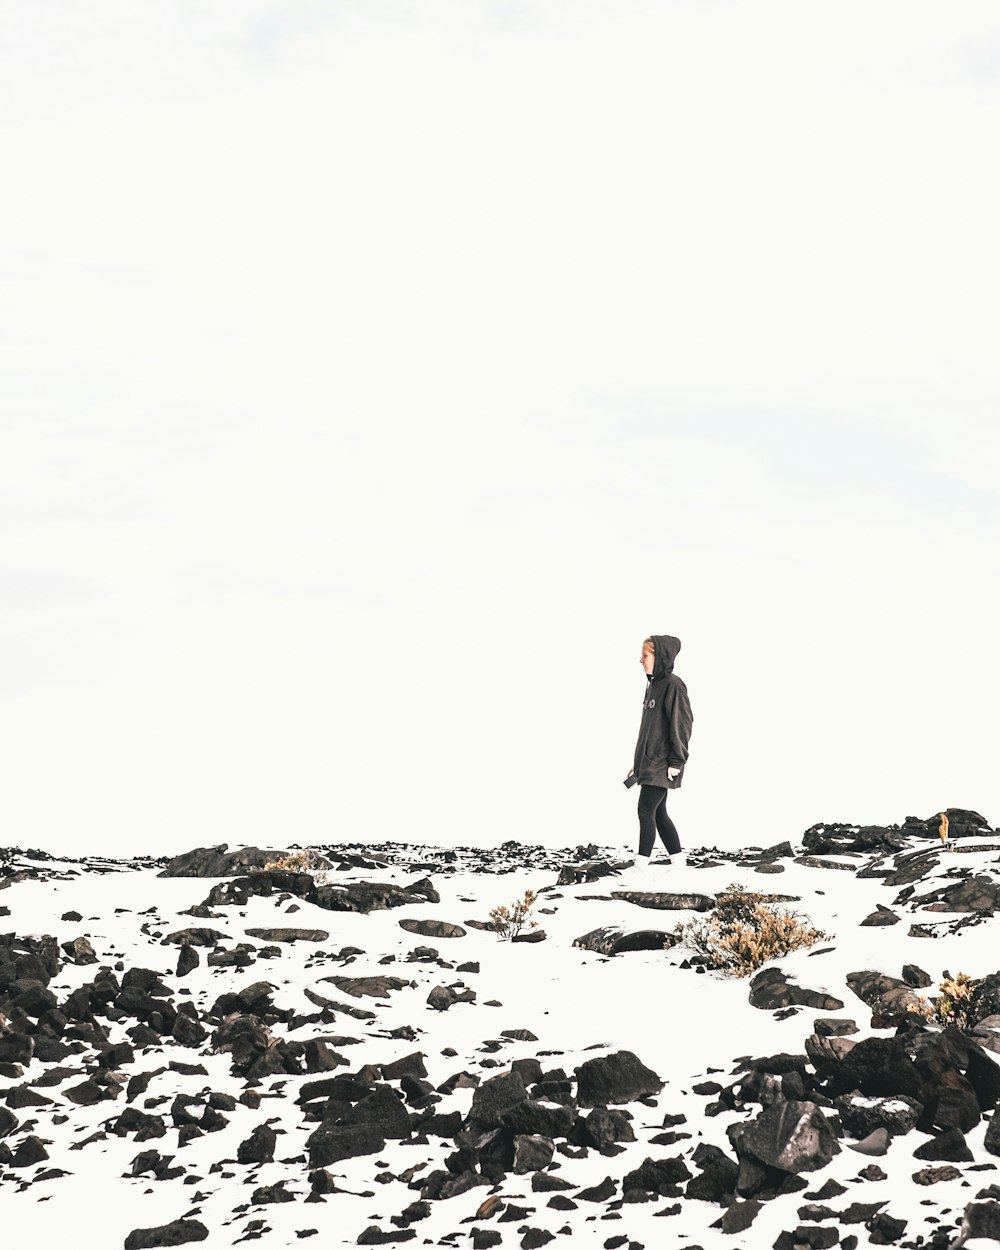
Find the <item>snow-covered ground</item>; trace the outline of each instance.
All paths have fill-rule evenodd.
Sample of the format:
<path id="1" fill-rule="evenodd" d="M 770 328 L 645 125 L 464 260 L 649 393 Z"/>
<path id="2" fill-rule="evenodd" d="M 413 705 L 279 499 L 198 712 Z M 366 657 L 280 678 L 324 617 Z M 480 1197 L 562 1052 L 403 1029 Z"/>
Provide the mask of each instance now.
<path id="1" fill-rule="evenodd" d="M 725 1129 L 760 1113 L 760 1105 L 705 1114 L 714 1098 L 691 1090 L 701 1080 L 732 1085 L 742 1057 L 802 1052 L 817 1015 L 855 1020 L 854 1040 L 896 1032 L 870 1029 L 871 1010 L 846 986 L 849 972 L 872 970 L 899 978 L 904 964 L 917 964 L 931 976 L 930 995 L 945 972 L 982 977 L 1000 967 L 995 919 L 937 938 L 909 936 L 910 923 L 945 925 L 961 916 L 913 909 L 913 898 L 895 906 L 899 924 L 861 928 L 861 920 L 899 893 L 881 877 L 856 875 L 875 855 L 827 855 L 825 868 L 787 855 L 777 860 L 784 871 L 764 874 L 737 858 L 696 852 L 688 869 L 650 866 L 651 890 L 715 895 L 732 882 L 782 895 L 831 938 L 779 961 L 791 981 L 843 1000 L 843 1010 L 763 1011 L 748 1004 L 748 982 L 682 966 L 690 952 L 679 946 L 607 957 L 575 946 L 576 939 L 601 926 L 669 929 L 694 913 L 649 908 L 614 893 L 615 877 L 558 886 L 559 865 L 582 862 L 575 852 L 460 852 L 452 859 L 434 847 L 377 847 L 326 874 L 337 883 L 376 881 L 406 887 L 427 876 L 441 899 L 362 913 L 330 910 L 280 892 L 214 908 L 211 918 L 183 914 L 206 899 L 216 880 L 158 876 L 159 866 L 139 862 L 45 861 L 17 856 L 7 867 L 40 873 L 0 888 L 0 932 L 23 938 L 90 939 L 98 963 L 64 962 L 48 986 L 60 1003 L 102 969 L 153 969 L 169 989 L 175 1006 L 189 1001 L 202 1016 L 220 995 L 266 980 L 277 1008 L 316 1018 L 316 994 L 337 1003 L 321 1021 L 272 1025 L 272 1035 L 302 1042 L 322 1037 L 347 1063 L 327 1072 L 269 1074 L 253 1085 L 262 1097 L 222 1111 L 228 1123 L 179 1145 L 171 1111 L 177 1094 L 197 1096 L 191 1111 L 200 1117 L 207 1090 L 239 1098 L 248 1087 L 227 1053 L 212 1053 L 212 1033 L 194 1047 L 171 1040 L 135 1047 L 115 1096 L 82 1106 L 64 1096 L 97 1066 L 91 1045 L 54 1063 L 35 1059 L 0 1076 L 0 1094 L 19 1122 L 4 1140 L 12 1152 L 30 1134 L 40 1139 L 47 1157 L 27 1167 L 0 1166 L 4 1237 L 13 1245 L 16 1231 L 41 1246 L 120 1247 L 131 1231 L 191 1218 L 206 1225 L 211 1245 L 255 1239 L 276 1248 L 316 1236 L 318 1244 L 354 1244 L 370 1226 L 398 1235 L 391 1219 L 421 1197 L 416 1185 L 456 1149 L 451 1137 L 386 1142 L 384 1150 L 328 1165 L 337 1190 L 306 1204 L 310 1189 L 307 1138 L 316 1128 L 295 1098 L 301 1084 L 422 1053 L 429 1084 L 437 1090 L 460 1072 L 485 1081 L 525 1058 L 568 1073 L 595 1056 L 630 1050 L 664 1082 L 658 1095 L 626 1103 L 636 1140 L 609 1155 L 592 1148 L 557 1149 L 550 1171 L 572 1183 L 565 1196 L 612 1178 L 615 1199 L 549 1207 L 550 1193 L 532 1191 L 532 1174 L 516 1175 L 429 1203 L 429 1214 L 410 1225 L 418 1244 L 473 1245 L 473 1230 L 496 1230 L 506 1245 L 534 1244 L 525 1228 L 573 1238 L 578 1245 L 771 1246 L 782 1231 L 797 1228 L 804 1192 L 766 1201 L 747 1231 L 731 1235 L 711 1227 L 724 1208 L 688 1197 L 619 1205 L 622 1177 L 648 1158 L 686 1158 L 704 1141 L 736 1158 Z M 925 1187 L 915 1185 L 917 1130 L 892 1139 L 887 1153 L 873 1160 L 846 1147 L 807 1179 L 810 1193 L 832 1178 L 849 1191 L 837 1202 L 884 1201 L 884 1211 L 907 1222 L 901 1245 L 960 1222 L 965 1205 L 996 1180 L 996 1159 L 983 1148 L 986 1119 L 965 1134 L 976 1163 L 958 1163 L 956 1178 Z M 996 841 L 963 839 L 960 855 L 915 842 L 908 848 L 932 851 L 916 896 L 971 872 L 999 881 Z M 533 890 L 544 941 L 512 943 L 468 924 Z M 201 963 L 182 977 L 176 975 L 179 947 L 163 938 L 186 927 L 208 927 L 226 936 L 198 950 Z M 166 1133 L 144 1142 L 107 1131 L 127 1105 L 164 1118 Z M 273 1162 L 237 1163 L 238 1147 L 265 1121 L 279 1132 Z M 278 950 L 244 968 L 208 966 L 206 955 L 241 943 Z M 324 977 L 400 977 L 404 986 L 356 999 Z M 169 1179 L 130 1175 L 137 1155 L 154 1148 L 182 1173 Z M 266 941 L 246 931 L 279 926 L 321 930 L 322 940 Z M 409 920 L 444 921 L 466 929 L 461 937 L 424 937 L 400 927 Z M 433 1111 L 468 1113 L 474 1093 L 471 1080 L 444 1094 Z M 440 1011 L 426 1001 L 437 985 L 473 990 L 476 998 Z M 112 1043 L 127 1041 L 136 1019 L 98 1016 Z M 255 1190 L 284 1181 L 294 1201 L 252 1203 Z M 649 1144 L 678 1113 L 683 1138 L 671 1145 Z M 26 1106 L 11 1089 L 35 1089 L 46 1103 Z M 128 1099 L 128 1079 L 151 1071 L 147 1087 Z M 491 1192 L 503 1199 L 496 1213 L 474 1218 Z M 884 1180 L 858 1179 L 872 1161 L 887 1175 Z M 615 862 L 623 853 L 604 850 L 587 859 Z M 869 1244 L 864 1223 L 842 1230 Z M 529 1212 L 507 1223 L 499 1217 L 516 1206 Z M 343 1012 L 342 1004 L 365 1009 L 366 1019 Z M 422 946 L 438 956 L 411 957 Z M 503 1038 L 522 1029 L 530 1040 Z"/>

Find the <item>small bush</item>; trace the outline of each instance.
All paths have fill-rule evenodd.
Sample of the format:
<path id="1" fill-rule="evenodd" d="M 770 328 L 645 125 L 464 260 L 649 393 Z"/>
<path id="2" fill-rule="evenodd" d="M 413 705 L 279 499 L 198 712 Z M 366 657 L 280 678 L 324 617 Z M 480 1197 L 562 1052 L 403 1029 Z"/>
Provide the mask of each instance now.
<path id="1" fill-rule="evenodd" d="M 923 996 L 921 1015 L 930 1020 L 962 1029 L 972 1028 L 978 1022 L 973 1006 L 977 984 L 965 972 L 959 972 L 955 978 L 946 975 L 939 985 L 940 994 L 935 998 L 929 999 Z"/>
<path id="2" fill-rule="evenodd" d="M 260 871 L 280 871 L 307 872 L 314 867 L 317 857 L 314 851 L 308 850 L 299 850 L 285 855 L 272 861 L 266 863 Z"/>
<path id="3" fill-rule="evenodd" d="M 697 919 L 677 925 L 674 932 L 676 940 L 694 950 L 705 963 L 729 976 L 747 977 L 766 963 L 798 949 L 810 946 L 830 936 L 813 927 L 807 920 L 790 910 L 765 901 L 761 894 L 748 891 L 740 884 L 731 884 L 718 896 L 713 914 L 706 919 Z"/>
<path id="4" fill-rule="evenodd" d="M 538 928 L 538 921 L 531 917 L 530 912 L 538 898 L 531 889 L 526 889 L 523 899 L 514 902 L 511 907 L 499 906 L 491 910 L 489 914 L 494 929 L 500 940 L 508 940 L 518 935 L 526 924 L 531 928 Z"/>

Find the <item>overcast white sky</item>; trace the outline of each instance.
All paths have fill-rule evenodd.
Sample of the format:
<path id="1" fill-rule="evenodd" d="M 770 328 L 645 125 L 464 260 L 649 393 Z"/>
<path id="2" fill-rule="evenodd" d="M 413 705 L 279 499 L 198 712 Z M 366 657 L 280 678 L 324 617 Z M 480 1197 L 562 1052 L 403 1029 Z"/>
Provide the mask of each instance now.
<path id="1" fill-rule="evenodd" d="M 0 842 L 84 852 L 170 852 L 205 843 L 404 839 L 437 843 L 634 841 L 634 792 L 625 793 L 643 687 L 638 648 L 647 632 L 677 633 L 696 718 L 689 769 L 670 807 L 687 844 L 727 846 L 794 838 L 816 820 L 883 822 L 969 805 L 1000 824 L 998 607 L 1000 14 L 994 2 L 585 2 L 180 0 L 170 3 L 0 0 L 0 760 Z"/>

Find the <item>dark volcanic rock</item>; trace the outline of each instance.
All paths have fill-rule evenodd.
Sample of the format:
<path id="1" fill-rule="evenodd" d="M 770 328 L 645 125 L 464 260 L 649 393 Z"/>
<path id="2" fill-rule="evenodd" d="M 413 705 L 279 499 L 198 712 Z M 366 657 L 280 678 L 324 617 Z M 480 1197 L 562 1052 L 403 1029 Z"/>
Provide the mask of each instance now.
<path id="1" fill-rule="evenodd" d="M 548 1104 L 526 1099 L 502 1112 L 499 1117 L 501 1125 L 515 1134 L 523 1134 L 541 1136 L 552 1138 L 568 1138 L 573 1129 L 576 1114 L 571 1107 Z"/>
<path id="2" fill-rule="evenodd" d="M 365 1124 L 342 1126 L 323 1122 L 309 1137 L 306 1143 L 309 1153 L 309 1168 L 322 1168 L 344 1159 L 380 1153 L 385 1147 L 385 1140 L 372 1125 Z"/>
<path id="3" fill-rule="evenodd" d="M 923 910 L 934 912 L 985 912 L 992 913 L 997 907 L 1000 887 L 987 876 L 977 875 L 935 892 L 938 896 L 938 901 L 926 903 Z"/>
<path id="4" fill-rule="evenodd" d="M 739 1168 L 719 1147 L 705 1143 L 699 1143 L 690 1159 L 700 1170 L 700 1174 L 691 1179 L 686 1189 L 687 1197 L 719 1203 L 728 1203 L 734 1195 Z"/>
<path id="5" fill-rule="evenodd" d="M 900 922 L 900 917 L 894 913 L 891 909 L 879 904 L 874 911 L 864 918 L 860 923 L 860 927 L 881 927 L 894 925 Z"/>
<path id="6" fill-rule="evenodd" d="M 180 946 L 176 971 L 176 977 L 184 977 L 200 965 L 200 957 L 197 950 L 190 943 L 185 943 Z"/>
<path id="7" fill-rule="evenodd" d="M 61 944 L 69 962 L 79 965 L 93 964 L 98 962 L 97 956 L 89 940 L 85 935 Z"/>
<path id="8" fill-rule="evenodd" d="M 447 939 L 460 938 L 466 936 L 467 930 L 460 925 L 441 920 L 404 918 L 397 922 L 405 931 L 429 938 L 440 939 Z"/>
<path id="9" fill-rule="evenodd" d="M 410 1136 L 410 1120 L 404 1104 L 389 1085 L 378 1085 L 373 1092 L 362 1099 L 340 1117 L 338 1124 L 349 1126 L 357 1125 L 376 1130 L 382 1138 L 400 1140 Z"/>
<path id="10" fill-rule="evenodd" d="M 616 1103 L 625 1103 L 660 1092 L 664 1082 L 650 1069 L 643 1064 L 633 1052 L 623 1050 L 610 1055 L 599 1057 L 586 1061 L 575 1070 L 578 1088 L 578 1102 L 581 1107 L 596 1107 Z"/>
<path id="11" fill-rule="evenodd" d="M 469 1114 L 469 1122 L 482 1129 L 501 1127 L 504 1114 L 527 1099 L 527 1092 L 521 1075 L 516 1071 L 501 1073 L 483 1082 L 475 1089 Z"/>
<path id="12" fill-rule="evenodd" d="M 678 939 L 674 934 L 660 929 L 625 930 L 618 926 L 604 926 L 593 930 L 575 939 L 573 944 L 576 948 L 589 950 L 607 956 L 631 952 L 666 949 L 676 944 Z"/>
<path id="13" fill-rule="evenodd" d="M 581 1123 L 581 1132 L 584 1144 L 591 1145 L 600 1150 L 620 1142 L 634 1142 L 636 1138 L 631 1123 L 623 1113 L 597 1106 Z"/>
<path id="14" fill-rule="evenodd" d="M 1000 1241 L 1000 1202 L 993 1201 L 971 1203 L 966 1206 L 960 1232 L 960 1244 L 969 1239 L 981 1238 Z"/>
<path id="15" fill-rule="evenodd" d="M 845 1130 L 850 1136 L 861 1139 L 877 1128 L 884 1128 L 893 1136 L 905 1134 L 913 1128 L 923 1109 L 921 1104 L 911 1097 L 897 1095 L 889 1097 L 874 1097 L 854 1094 L 837 1097 L 835 1104 Z"/>
<path id="16" fill-rule="evenodd" d="M 741 1160 L 747 1155 L 765 1165 L 795 1174 L 822 1168 L 841 1150 L 828 1120 L 815 1103 L 789 1101 L 773 1103 L 754 1120 L 730 1126 L 727 1132 Z"/>
<path id="17" fill-rule="evenodd" d="M 863 1095 L 883 1097 L 903 1095 L 919 1099 L 922 1092 L 922 1078 L 911 1058 L 897 1038 L 869 1037 L 856 1044 L 830 1073 L 827 1084 L 828 1092 L 835 1095 L 858 1089 Z"/>
<path id="18" fill-rule="evenodd" d="M 277 1134 L 274 1128 L 267 1124 L 261 1124 L 256 1126 L 249 1138 L 238 1144 L 237 1157 L 238 1162 L 244 1164 L 251 1163 L 255 1164 L 271 1162 L 274 1158 L 274 1153 L 277 1140 Z"/>
<path id="19" fill-rule="evenodd" d="M 475 1002 L 477 996 L 475 991 L 466 987 L 458 988 L 451 986 L 440 985 L 433 988 L 427 996 L 427 1005 L 438 1011 L 445 1011 L 455 1004 L 463 1002 Z"/>
<path id="20" fill-rule="evenodd" d="M 784 1008 L 790 1005 L 800 1005 L 811 1009 L 827 1011 L 841 1010 L 844 1006 L 843 1002 L 829 994 L 799 986 L 788 980 L 786 975 L 780 967 L 770 967 L 756 974 L 750 982 L 749 1001 L 752 1006 L 765 1010 Z"/>
<path id="21" fill-rule="evenodd" d="M 914 1150 L 912 1157 L 927 1161 L 972 1162 L 974 1157 L 959 1129 L 952 1128 L 938 1136 L 930 1139 Z"/>
<path id="22" fill-rule="evenodd" d="M 949 823 L 948 828 L 949 838 L 990 835 L 993 831 L 983 816 L 973 810 L 948 807 L 946 811 Z M 911 816 L 906 817 L 901 830 L 904 834 L 939 839 L 940 811 L 924 819 Z"/>
<path id="23" fill-rule="evenodd" d="M 246 928 L 246 935 L 266 942 L 293 943 L 297 941 L 314 942 L 325 942 L 329 940 L 330 935 L 327 931 L 316 929 L 282 927 L 268 928 L 255 928 Z"/>
<path id="24" fill-rule="evenodd" d="M 874 1245 L 887 1245 L 899 1240 L 906 1228 L 906 1221 L 893 1217 L 887 1213 L 880 1212 L 867 1222 L 870 1243 Z"/>
<path id="25" fill-rule="evenodd" d="M 878 1016 L 887 1021 L 894 1019 L 903 1020 L 907 1015 L 920 1016 L 923 1008 L 923 1000 L 905 981 L 870 970 L 850 972 L 846 978 L 849 988 L 860 998 L 872 1008 L 873 1016 Z"/>
<path id="26" fill-rule="evenodd" d="M 259 868 L 288 854 L 288 851 L 266 850 L 256 847 L 246 847 L 229 853 L 227 842 L 213 847 L 195 849 L 172 858 L 158 875 L 162 877 L 195 877 L 199 878 L 230 877 L 245 873 L 248 868 Z"/>
<path id="27" fill-rule="evenodd" d="M 612 889 L 612 897 L 620 897 L 633 904 L 644 908 L 669 911 L 686 910 L 705 912 L 711 910 L 715 904 L 714 897 L 701 893 L 687 893 L 637 890 L 633 888 Z"/>
<path id="28" fill-rule="evenodd" d="M 987 1126 L 984 1142 L 985 1147 L 987 1151 L 994 1155 L 1000 1155 L 1000 1113 L 994 1113 Z"/>
<path id="29" fill-rule="evenodd" d="M 670 1187 L 691 1179 L 691 1173 L 683 1159 L 678 1156 L 659 1159 L 646 1158 L 640 1166 L 625 1175 L 622 1182 L 623 1192 L 634 1189 L 658 1192 L 661 1187 Z"/>
<path id="30" fill-rule="evenodd" d="M 159 1247 L 171 1247 L 206 1240 L 208 1236 L 208 1228 L 198 1220 L 181 1219 L 164 1226 L 134 1229 L 127 1237 L 124 1243 L 125 1250 L 152 1250 Z"/>
<path id="31" fill-rule="evenodd" d="M 517 1135 L 514 1139 L 514 1147 L 513 1172 L 518 1175 L 522 1175 L 543 1170 L 553 1159 L 555 1147 L 553 1141 L 547 1137 L 536 1135 Z"/>
<path id="32" fill-rule="evenodd" d="M 185 944 L 193 946 L 212 946 L 230 939 L 228 934 L 206 927 L 193 927 L 172 932 L 162 939 L 163 944 Z"/>

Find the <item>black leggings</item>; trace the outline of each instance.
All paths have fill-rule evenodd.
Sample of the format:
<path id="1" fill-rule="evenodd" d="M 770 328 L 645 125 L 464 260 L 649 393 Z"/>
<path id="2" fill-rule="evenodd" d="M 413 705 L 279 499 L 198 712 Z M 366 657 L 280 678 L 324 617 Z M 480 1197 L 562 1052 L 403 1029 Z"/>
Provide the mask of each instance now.
<path id="1" fill-rule="evenodd" d="M 653 849 L 657 833 L 671 855 L 679 853 L 681 849 L 680 839 L 675 826 L 666 809 L 667 788 L 643 784 L 640 788 L 638 807 L 639 824 L 640 828 L 639 855 L 649 857 Z"/>

